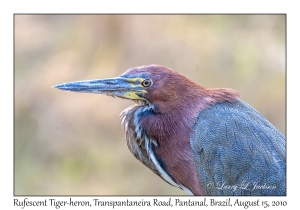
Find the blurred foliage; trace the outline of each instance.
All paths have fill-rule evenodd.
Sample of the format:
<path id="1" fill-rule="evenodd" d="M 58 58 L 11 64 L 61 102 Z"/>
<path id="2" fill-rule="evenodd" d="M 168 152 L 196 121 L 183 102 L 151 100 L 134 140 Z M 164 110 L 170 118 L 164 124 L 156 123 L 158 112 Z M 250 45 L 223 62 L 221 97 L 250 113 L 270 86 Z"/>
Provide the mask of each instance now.
<path id="1" fill-rule="evenodd" d="M 15 15 L 15 108 L 14 160 L 15 164 L 15 195 L 186 195 L 184 192 L 167 184 L 134 158 L 127 148 L 124 133 L 119 120 L 119 113 L 133 102 L 100 95 L 61 92 L 50 87 L 64 82 L 117 76 L 131 67 L 149 64 L 158 64 L 175 69 L 205 87 L 228 87 L 240 92 L 243 100 L 249 103 L 259 111 L 285 135 L 285 19 L 285 15 Z"/>

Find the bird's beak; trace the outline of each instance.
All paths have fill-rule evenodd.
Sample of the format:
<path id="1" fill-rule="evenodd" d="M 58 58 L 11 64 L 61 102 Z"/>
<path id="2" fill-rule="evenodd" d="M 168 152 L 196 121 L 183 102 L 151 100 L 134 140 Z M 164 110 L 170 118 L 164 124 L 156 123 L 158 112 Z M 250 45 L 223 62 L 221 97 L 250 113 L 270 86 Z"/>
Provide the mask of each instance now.
<path id="1" fill-rule="evenodd" d="M 72 91 L 77 92 L 88 93 L 105 94 L 111 96 L 115 96 L 128 99 L 139 100 L 146 100 L 142 96 L 147 93 L 141 84 L 142 78 L 133 78 L 117 77 L 113 78 L 94 80 L 90 80 L 71 82 L 60 84 L 52 87 L 67 91 Z"/>

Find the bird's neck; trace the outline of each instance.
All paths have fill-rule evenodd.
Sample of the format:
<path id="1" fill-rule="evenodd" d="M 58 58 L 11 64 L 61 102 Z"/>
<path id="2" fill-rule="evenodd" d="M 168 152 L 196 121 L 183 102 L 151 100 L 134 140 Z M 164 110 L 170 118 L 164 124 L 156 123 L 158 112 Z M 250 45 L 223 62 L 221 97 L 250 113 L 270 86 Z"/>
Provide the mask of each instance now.
<path id="1" fill-rule="evenodd" d="M 154 113 L 164 114 L 181 113 L 185 115 L 192 111 L 196 111 L 196 115 L 197 114 L 204 109 L 209 107 L 217 103 L 226 101 L 233 102 L 237 100 L 239 96 L 238 92 L 234 90 L 225 88 L 214 88 L 216 89 L 209 88 L 205 88 L 201 86 L 195 84 L 195 85 L 188 88 L 187 89 L 179 88 L 176 97 L 171 98 L 167 101 L 157 101 L 151 105 L 154 109 Z"/>
<path id="2" fill-rule="evenodd" d="M 150 138 L 156 141 L 158 146 L 153 148 L 153 150 L 158 159 L 163 160 L 162 165 L 164 165 L 166 171 L 171 175 L 175 182 L 187 188 L 197 195 L 204 195 L 205 193 L 201 185 L 194 162 L 192 149 L 190 143 L 190 137 L 193 132 L 192 128 L 195 121 L 200 112 L 216 103 L 226 101 L 235 101 L 238 95 L 235 91 L 227 89 L 201 89 L 201 91 L 194 90 L 177 100 L 167 106 L 163 106 L 162 104 L 154 104 L 152 107 L 156 108 L 152 114 L 149 114 L 140 119 L 141 126 L 143 127 Z"/>

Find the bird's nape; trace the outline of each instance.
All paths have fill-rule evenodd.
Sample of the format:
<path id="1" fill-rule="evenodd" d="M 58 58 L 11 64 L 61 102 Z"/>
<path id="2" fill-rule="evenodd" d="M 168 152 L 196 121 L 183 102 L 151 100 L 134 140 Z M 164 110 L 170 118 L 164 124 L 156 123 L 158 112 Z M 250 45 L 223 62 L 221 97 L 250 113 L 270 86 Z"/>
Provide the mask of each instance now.
<path id="1" fill-rule="evenodd" d="M 224 88 L 218 89 L 211 89 L 200 86 L 174 70 L 157 65 L 148 65 L 129 69 L 123 74 L 115 78 L 72 82 L 54 86 L 54 88 L 70 91 L 103 94 L 132 100 L 139 103 L 128 108 L 122 112 L 121 116 L 125 131 L 128 148 L 135 157 L 146 166 L 168 183 L 185 191 L 190 194 L 197 195 L 286 195 L 286 166 L 285 137 L 267 120 L 252 107 L 240 99 L 236 91 Z M 221 189 L 220 185 L 226 185 L 226 189 Z"/>

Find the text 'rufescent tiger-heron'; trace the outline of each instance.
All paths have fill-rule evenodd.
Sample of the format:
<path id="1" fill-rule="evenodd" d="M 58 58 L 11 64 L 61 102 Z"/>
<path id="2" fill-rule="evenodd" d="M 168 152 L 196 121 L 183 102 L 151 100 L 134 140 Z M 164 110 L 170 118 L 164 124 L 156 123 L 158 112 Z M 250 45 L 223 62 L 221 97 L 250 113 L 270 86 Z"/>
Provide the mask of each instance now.
<path id="1" fill-rule="evenodd" d="M 131 68 L 118 77 L 106 79 L 81 81 L 60 84 L 53 87 L 68 91 L 103 94 L 132 100 L 137 103 L 121 112 L 122 123 L 125 129 L 128 148 L 137 159 L 168 183 L 181 189 L 192 195 L 286 195 L 286 165 L 285 138 L 274 126 L 252 107 L 237 97 L 240 95 L 234 90 L 222 88 L 218 89 L 211 89 L 200 86 L 174 70 L 158 65 L 151 65 Z"/>

